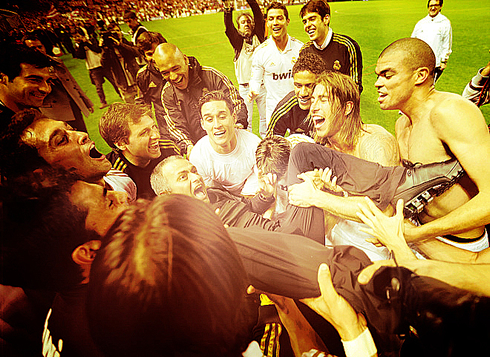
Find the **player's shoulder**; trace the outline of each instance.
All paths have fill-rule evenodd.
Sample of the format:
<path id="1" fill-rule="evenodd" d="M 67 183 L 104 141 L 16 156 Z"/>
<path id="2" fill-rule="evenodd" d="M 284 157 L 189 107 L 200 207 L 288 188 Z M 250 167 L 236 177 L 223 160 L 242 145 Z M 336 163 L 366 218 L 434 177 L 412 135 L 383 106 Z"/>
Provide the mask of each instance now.
<path id="1" fill-rule="evenodd" d="M 264 51 L 268 49 L 272 44 L 270 39 L 267 39 L 258 46 L 256 48 L 254 52 L 254 53 Z"/>
<path id="2" fill-rule="evenodd" d="M 472 103 L 472 102 L 458 94 L 446 92 L 436 92 L 431 99 L 432 106 L 430 112 L 429 119 L 433 126 L 451 128 L 454 124 L 459 128 L 463 117 L 468 125 L 473 125 L 479 122 L 485 123 L 485 120 L 479 108 Z"/>
<path id="3" fill-rule="evenodd" d="M 306 41 L 308 42 L 304 43 L 300 50 L 300 53 L 304 51 L 313 52 L 313 51 L 315 48 L 312 41 Z"/>
<path id="4" fill-rule="evenodd" d="M 332 41 L 346 46 L 350 46 L 359 47 L 358 43 L 352 38 L 349 36 L 342 34 L 333 33 L 332 40 Z"/>
<path id="5" fill-rule="evenodd" d="M 433 102 L 432 111 L 453 110 L 457 110 L 458 112 L 461 110 L 466 110 L 469 108 L 473 108 L 474 104 L 460 95 L 455 93 L 438 91 L 432 95 L 431 101 Z"/>
<path id="6" fill-rule="evenodd" d="M 382 126 L 377 124 L 367 123 L 369 124 L 364 124 L 364 129 L 369 133 L 377 135 L 382 135 L 393 136 L 389 131 Z"/>
<path id="7" fill-rule="evenodd" d="M 400 117 L 396 120 L 395 125 L 395 131 L 397 132 L 400 130 L 402 130 L 410 126 L 411 124 L 411 122 L 408 116 L 402 113 Z"/>
<path id="8" fill-rule="evenodd" d="M 162 89 L 162 96 L 166 95 L 172 91 L 172 85 L 168 80 L 164 85 Z"/>
<path id="9" fill-rule="evenodd" d="M 257 143 L 258 144 L 261 140 L 257 135 L 245 129 L 237 129 L 237 135 L 242 137 L 245 141 L 255 143 L 253 144 Z"/>
<path id="10" fill-rule="evenodd" d="M 290 39 L 292 43 L 296 45 L 303 46 L 304 44 L 304 43 L 296 38 L 291 36 Z"/>

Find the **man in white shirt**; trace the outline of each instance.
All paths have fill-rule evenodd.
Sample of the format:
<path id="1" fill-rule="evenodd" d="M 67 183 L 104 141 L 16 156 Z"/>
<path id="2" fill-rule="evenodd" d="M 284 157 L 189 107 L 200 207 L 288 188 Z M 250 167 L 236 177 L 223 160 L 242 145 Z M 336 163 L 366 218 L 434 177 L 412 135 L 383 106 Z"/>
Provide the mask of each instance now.
<path id="1" fill-rule="evenodd" d="M 237 119 L 233 112 L 233 104 L 230 98 L 220 91 L 212 91 L 202 96 L 199 101 L 201 117 L 201 125 L 207 134 L 197 142 L 192 151 L 189 159 L 196 167 L 199 173 L 204 179 L 206 186 L 219 185 L 234 194 L 255 195 L 259 188 L 255 159 L 255 152 L 260 140 L 257 136 L 243 129 L 237 129 L 235 126 Z"/>
<path id="2" fill-rule="evenodd" d="M 252 59 L 252 73 L 250 81 L 250 92 L 248 96 L 248 101 L 253 101 L 257 96 L 259 92 L 261 83 L 263 82 L 267 91 L 266 102 L 266 123 L 261 122 L 259 130 L 261 137 L 265 135 L 271 116 L 275 108 L 281 99 L 294 89 L 293 82 L 292 68 L 299 55 L 300 50 L 303 45 L 302 42 L 288 35 L 287 28 L 289 21 L 288 12 L 284 4 L 274 2 L 267 8 L 267 24 L 268 30 L 271 36 L 255 50 Z"/>
<path id="3" fill-rule="evenodd" d="M 443 0 L 429 0 L 427 5 L 428 7 L 428 15 L 419 21 L 416 25 L 411 36 L 412 37 L 420 39 L 427 43 L 432 49 L 436 57 L 436 64 L 434 81 L 437 81 L 446 67 L 449 56 L 451 54 L 452 40 L 452 30 L 450 21 L 445 16 L 440 13 L 443 5 Z"/>

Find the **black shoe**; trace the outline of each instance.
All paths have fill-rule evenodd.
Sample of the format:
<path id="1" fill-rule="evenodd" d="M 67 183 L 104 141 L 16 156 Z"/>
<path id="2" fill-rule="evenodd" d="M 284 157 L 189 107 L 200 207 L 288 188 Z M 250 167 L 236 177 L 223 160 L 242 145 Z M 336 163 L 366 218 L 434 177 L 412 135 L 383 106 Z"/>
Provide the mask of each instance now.
<path id="1" fill-rule="evenodd" d="M 404 217 L 413 217 L 420 213 L 426 204 L 430 202 L 435 197 L 439 196 L 457 182 L 458 182 L 464 173 L 464 169 L 456 158 L 444 162 L 427 164 L 426 165 L 418 164 L 415 165 L 411 164 L 407 168 L 404 181 L 401 182 L 396 191 L 392 201 L 395 206 L 399 199 L 404 199 Z"/>

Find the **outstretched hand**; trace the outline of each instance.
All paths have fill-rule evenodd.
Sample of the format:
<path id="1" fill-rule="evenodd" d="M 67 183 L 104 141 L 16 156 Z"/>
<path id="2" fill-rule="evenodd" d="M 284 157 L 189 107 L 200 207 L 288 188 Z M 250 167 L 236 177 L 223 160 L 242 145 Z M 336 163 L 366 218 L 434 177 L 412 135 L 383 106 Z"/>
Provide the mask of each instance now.
<path id="1" fill-rule="evenodd" d="M 396 213 L 391 217 L 386 216 L 367 196 L 365 199 L 366 204 L 359 204 L 360 212 L 357 213 L 358 217 L 371 228 L 360 228 L 360 230 L 375 237 L 373 238 L 368 238 L 367 241 L 377 246 L 385 245 L 389 250 L 393 251 L 397 258 L 402 259 L 414 259 L 415 257 L 408 246 L 404 236 L 405 229 L 403 212 L 404 204 L 403 200 L 398 200 L 396 207 Z"/>
<path id="2" fill-rule="evenodd" d="M 337 293 L 333 285 L 330 271 L 328 265 L 324 263 L 320 265 L 318 272 L 318 281 L 321 293 L 321 297 L 301 299 L 301 301 L 328 321 L 335 327 L 344 341 L 349 341 L 354 339 L 363 332 L 367 324 L 363 314 L 358 315 L 351 305 L 341 296 Z"/>

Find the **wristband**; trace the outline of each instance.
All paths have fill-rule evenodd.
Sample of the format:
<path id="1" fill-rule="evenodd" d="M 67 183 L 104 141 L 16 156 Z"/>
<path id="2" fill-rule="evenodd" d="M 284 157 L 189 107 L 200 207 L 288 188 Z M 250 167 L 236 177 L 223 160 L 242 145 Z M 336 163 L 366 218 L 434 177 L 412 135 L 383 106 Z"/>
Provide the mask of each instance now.
<path id="1" fill-rule="evenodd" d="M 360 335 L 353 340 L 349 341 L 342 341 L 343 346 L 345 351 L 346 357 L 370 357 L 376 354 L 377 350 L 375 345 L 371 333 L 367 327 Z"/>

